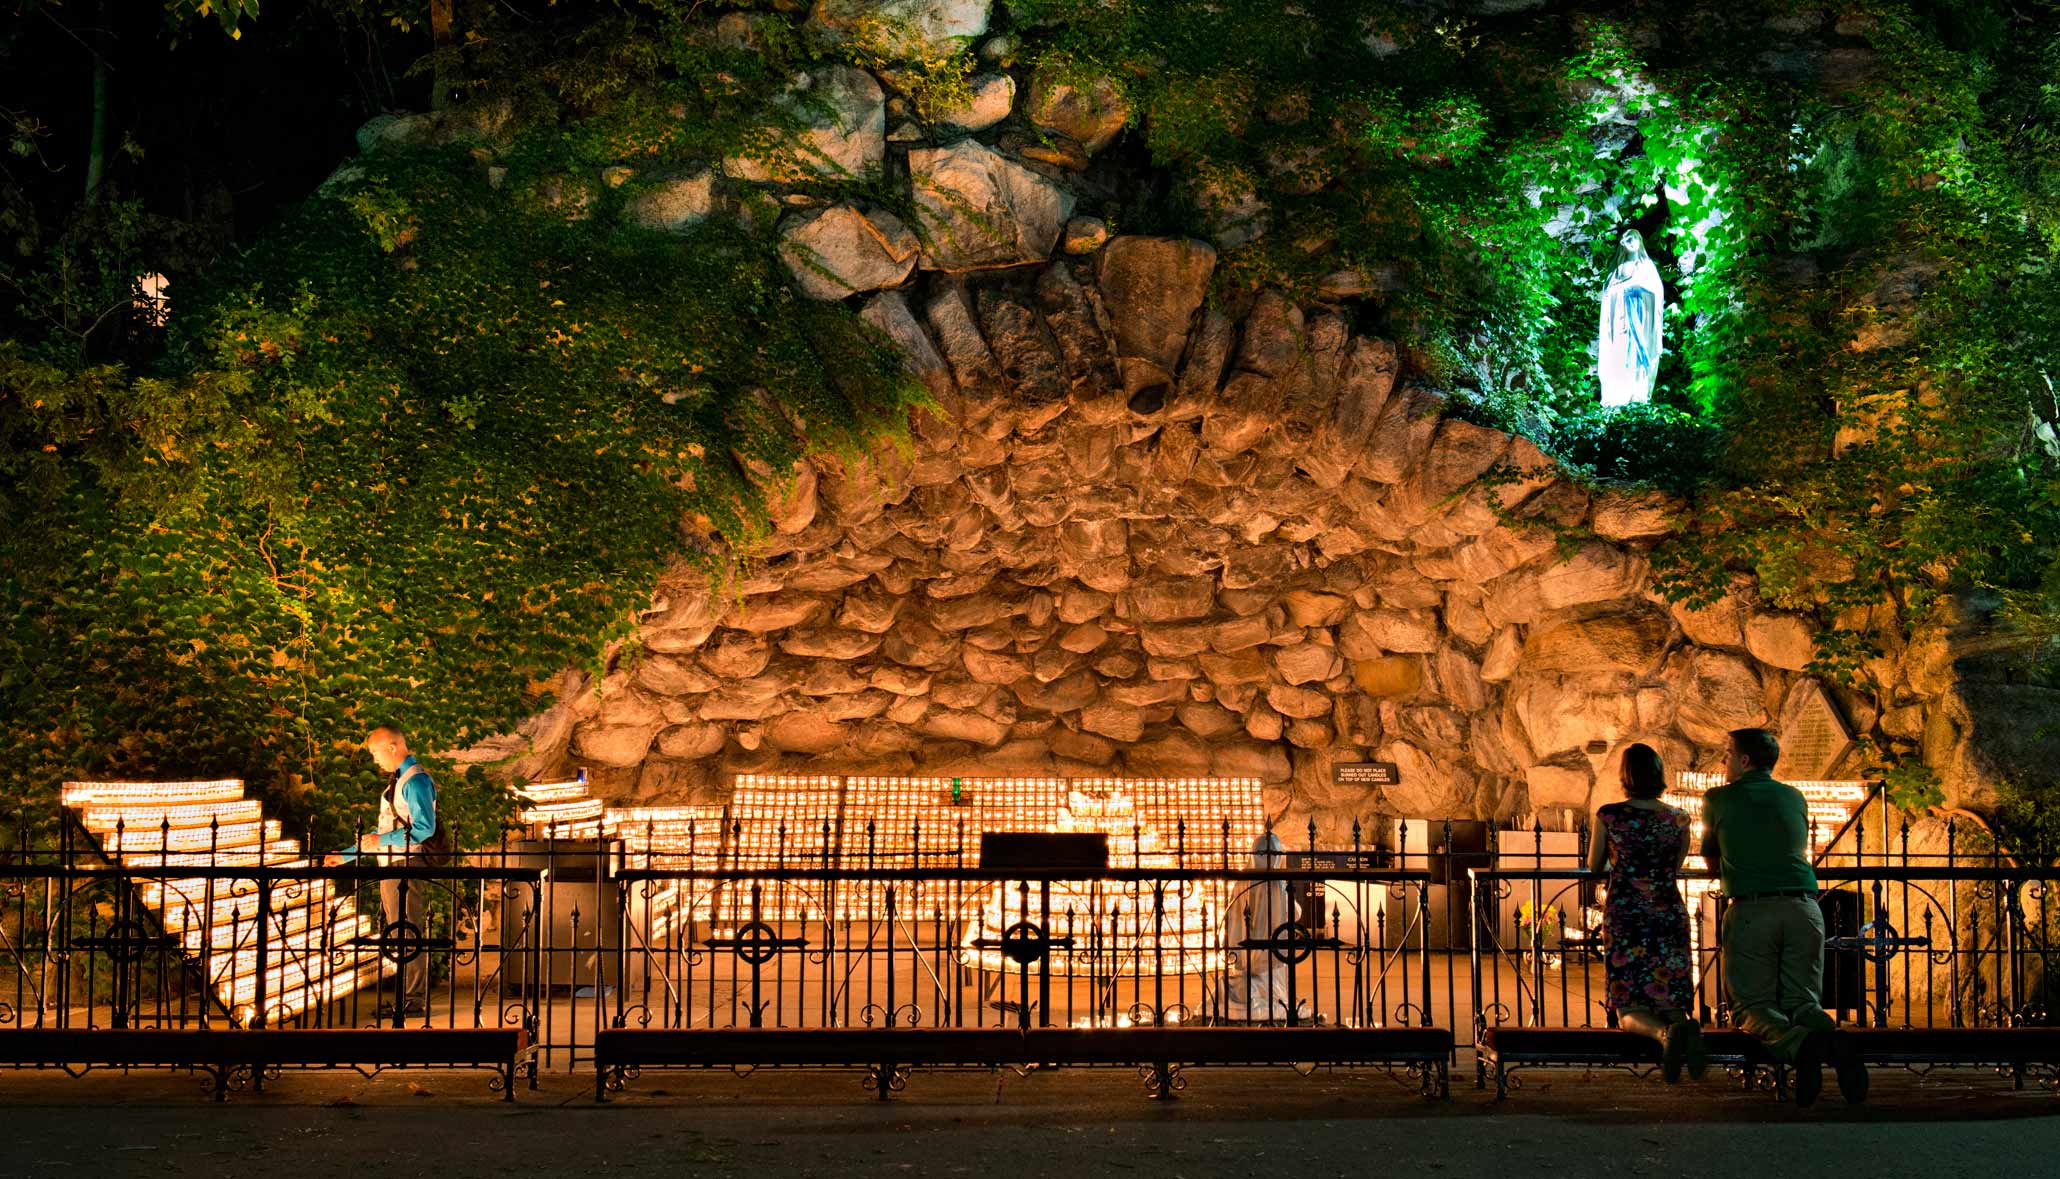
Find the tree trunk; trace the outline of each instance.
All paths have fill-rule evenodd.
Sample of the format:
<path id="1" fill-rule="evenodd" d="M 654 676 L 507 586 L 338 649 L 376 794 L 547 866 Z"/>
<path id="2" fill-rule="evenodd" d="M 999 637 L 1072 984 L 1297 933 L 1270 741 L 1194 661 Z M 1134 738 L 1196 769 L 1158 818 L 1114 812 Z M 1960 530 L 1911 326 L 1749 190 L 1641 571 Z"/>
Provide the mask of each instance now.
<path id="1" fill-rule="evenodd" d="M 443 110 L 449 105 L 451 86 L 451 74 L 443 55 L 452 43 L 454 16 L 454 0 L 430 0 L 429 8 L 434 57 L 430 110 Z"/>
<path id="2" fill-rule="evenodd" d="M 111 72 L 108 59 L 112 46 L 110 24 L 112 17 L 112 0 L 99 0 L 90 41 L 92 60 L 91 99 L 91 122 L 84 196 L 87 203 L 96 203 L 100 198 L 108 151 L 108 106 Z"/>

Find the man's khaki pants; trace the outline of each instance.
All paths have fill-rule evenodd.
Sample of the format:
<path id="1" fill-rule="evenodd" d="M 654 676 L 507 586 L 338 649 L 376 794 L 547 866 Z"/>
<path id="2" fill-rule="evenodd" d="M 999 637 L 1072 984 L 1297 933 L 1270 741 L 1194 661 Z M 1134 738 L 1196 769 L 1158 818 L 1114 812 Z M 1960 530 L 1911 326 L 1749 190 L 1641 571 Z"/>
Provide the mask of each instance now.
<path id="1" fill-rule="evenodd" d="M 1722 926 L 1725 980 L 1738 1026 L 1763 1041 L 1776 1059 L 1793 1064 L 1808 1032 L 1815 1030 L 1833 1031 L 1837 1025 L 1823 1009 L 1820 996 L 1825 934 L 1822 913 L 1816 898 L 1804 897 L 1763 897 L 1730 903 Z"/>
<path id="2" fill-rule="evenodd" d="M 431 883 L 424 879 L 388 879 L 380 881 L 382 921 L 388 927 L 403 919 L 414 928 L 412 933 L 404 935 L 397 929 L 385 933 L 387 940 L 399 940 L 404 936 L 411 942 L 427 937 L 426 898 Z M 414 958 L 400 966 L 404 1005 L 424 1004 L 427 998 L 429 958 L 428 950 L 417 944 Z M 382 984 L 382 995 L 391 996 L 390 984 Z M 403 883 L 407 886 L 404 903 L 401 894 Z M 396 948 L 388 953 L 405 952 Z"/>

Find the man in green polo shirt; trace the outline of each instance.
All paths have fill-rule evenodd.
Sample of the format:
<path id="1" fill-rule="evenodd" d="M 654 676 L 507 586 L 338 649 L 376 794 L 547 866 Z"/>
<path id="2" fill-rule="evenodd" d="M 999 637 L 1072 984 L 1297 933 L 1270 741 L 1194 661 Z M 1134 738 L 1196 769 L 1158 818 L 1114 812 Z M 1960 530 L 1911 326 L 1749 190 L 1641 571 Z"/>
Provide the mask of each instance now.
<path id="1" fill-rule="evenodd" d="M 1868 1074 L 1822 1006 L 1820 995 L 1825 929 L 1810 855 L 1808 806 L 1798 790 L 1771 777 L 1780 750 L 1774 734 L 1762 728 L 1730 732 L 1729 784 L 1710 790 L 1704 798 L 1702 856 L 1720 871 L 1728 904 L 1721 929 L 1725 980 L 1739 1026 L 1764 1041 L 1773 1057 L 1795 1067 L 1797 1105 L 1812 1105 L 1822 1089 L 1822 1067 L 1828 1061 L 1835 1064 L 1840 1091 L 1850 1103 L 1865 1100 Z"/>

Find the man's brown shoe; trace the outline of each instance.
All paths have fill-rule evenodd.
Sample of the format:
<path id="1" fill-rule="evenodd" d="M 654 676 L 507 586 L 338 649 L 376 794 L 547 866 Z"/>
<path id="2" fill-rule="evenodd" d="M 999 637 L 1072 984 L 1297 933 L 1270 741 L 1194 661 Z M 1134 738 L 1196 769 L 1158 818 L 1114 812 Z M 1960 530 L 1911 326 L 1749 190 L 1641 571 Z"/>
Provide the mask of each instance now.
<path id="1" fill-rule="evenodd" d="M 1812 1031 L 1805 1036 L 1800 1046 L 1794 1068 L 1794 1089 L 1795 1101 L 1798 1108 L 1808 1108 L 1814 1105 L 1822 1091 L 1823 1081 L 1823 1067 L 1830 1044 L 1830 1032 Z"/>
<path id="2" fill-rule="evenodd" d="M 1867 1099 L 1870 1083 L 1869 1071 L 1858 1055 L 1857 1046 L 1848 1034 L 1828 1033 L 1830 1041 L 1828 1053 L 1834 1068 L 1840 1095 L 1850 1104 L 1861 1104 Z"/>
<path id="3" fill-rule="evenodd" d="M 1684 1019 L 1675 1023 L 1669 1030 L 1668 1049 L 1673 1052 L 1678 1041 L 1680 1045 L 1679 1054 L 1690 1080 L 1700 1081 L 1705 1077 L 1708 1066 L 1708 1055 L 1700 1024 L 1691 1019 Z"/>

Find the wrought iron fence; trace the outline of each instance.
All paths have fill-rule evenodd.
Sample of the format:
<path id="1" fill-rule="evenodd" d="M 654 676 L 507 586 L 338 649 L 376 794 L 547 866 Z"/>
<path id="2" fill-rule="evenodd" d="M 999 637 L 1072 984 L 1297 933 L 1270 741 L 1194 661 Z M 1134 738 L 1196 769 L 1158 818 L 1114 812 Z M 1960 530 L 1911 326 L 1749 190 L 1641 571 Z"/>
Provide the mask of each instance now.
<path id="1" fill-rule="evenodd" d="M 1513 853 L 1509 837 L 1471 855 L 1415 847 L 1319 849 L 1313 839 L 1258 859 L 1213 837 L 1118 849 L 1105 867 L 1034 869 L 983 866 L 972 834 L 888 848 L 870 832 L 840 839 L 834 855 L 820 830 L 748 832 L 734 822 L 683 837 L 514 841 L 440 866 L 416 861 L 337 866 L 268 858 L 264 842 L 229 855 L 193 833 L 65 830 L 52 844 L 18 838 L 0 862 L 0 1027 L 523 1027 L 549 1069 L 587 1066 L 594 1033 L 606 1027 L 1094 1027 L 1173 1023 L 1450 1027 L 1464 1049 L 1485 1026 L 1605 1027 L 1600 911 L 1578 853 Z M 1825 1000 L 1849 1019 L 1879 1026 L 2010 1026 L 2046 1023 L 2054 938 L 2046 891 L 2055 874 L 1946 828 L 1937 838 L 1864 831 L 1818 865 L 1829 901 Z M 1713 1024 L 1730 1018 L 1721 976 L 1721 897 L 1711 890 L 1693 906 L 1699 1012 Z M 428 973 L 425 1002 L 409 1004 L 409 970 Z M 770 850 L 743 864 L 712 849 L 754 846 Z"/>
<path id="2" fill-rule="evenodd" d="M 1106 1026 L 1249 1023 L 1429 1026 L 1452 1007 L 1425 936 L 1429 876 L 1420 870 L 1110 868 L 1102 870 L 1005 870 L 976 868 L 679 870 L 630 868 L 614 874 L 626 894 L 613 1027 Z M 677 892 L 681 907 L 661 922 L 653 899 Z"/>
<path id="3" fill-rule="evenodd" d="M 533 898 L 542 877 L 537 869 L 494 854 L 439 866 L 418 858 L 328 866 L 299 858 L 271 861 L 264 852 L 224 851 L 204 832 L 197 838 L 166 825 L 155 831 L 113 830 L 94 840 L 74 826 L 61 826 L 53 847 L 20 835 L 0 857 L 0 1028 L 168 1028 L 515 1027 L 536 1031 L 538 1010 L 511 980 L 549 971 Z"/>
<path id="4" fill-rule="evenodd" d="M 2060 867 L 2017 861 L 1984 832 L 1971 839 L 1957 822 L 1932 825 L 1918 838 L 1910 824 L 1880 822 L 1871 833 L 1862 812 L 1815 863 L 1826 927 L 1822 997 L 1826 1007 L 1844 1021 L 1880 1028 L 2038 1027 L 2050 1023 L 2056 915 L 2046 902 Z M 1521 859 L 1473 872 L 1475 935 L 1470 963 L 1475 1027 L 1607 1027 L 1613 1018 L 1605 1006 L 1606 947 L 1598 879 L 1579 868 L 1577 857 L 1539 857 L 1526 864 Z M 1681 874 L 1689 905 L 1696 1013 L 1707 1024 L 1731 1024 L 1733 1011 L 1722 973 L 1724 897 L 1712 873 L 1698 870 Z"/>

